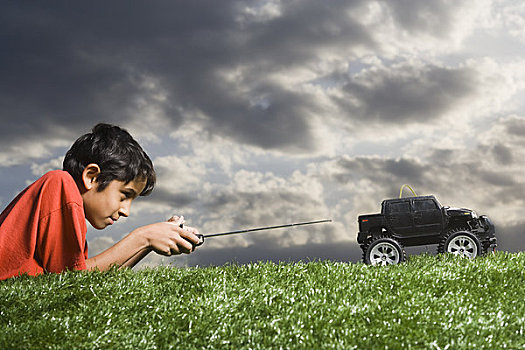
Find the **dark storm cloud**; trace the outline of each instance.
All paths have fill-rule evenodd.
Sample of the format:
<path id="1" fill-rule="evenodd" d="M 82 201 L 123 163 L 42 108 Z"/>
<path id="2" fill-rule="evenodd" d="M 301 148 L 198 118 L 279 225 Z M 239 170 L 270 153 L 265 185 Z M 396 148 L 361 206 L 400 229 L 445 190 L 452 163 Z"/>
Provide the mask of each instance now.
<path id="1" fill-rule="evenodd" d="M 444 1 L 421 1 L 401 0 L 389 1 L 391 0 L 384 1 L 392 12 L 394 21 L 400 26 L 409 31 L 415 31 L 430 34 L 434 36 L 447 36 L 451 27 L 456 24 L 452 15 L 464 5 L 459 1 L 452 3 Z"/>
<path id="2" fill-rule="evenodd" d="M 525 118 L 512 117 L 507 120 L 504 125 L 506 130 L 509 135 L 514 136 L 524 137 L 525 139 Z"/>
<path id="3" fill-rule="evenodd" d="M 0 98 L 5 107 L 2 113 L 3 128 L 2 143 L 12 143 L 22 133 L 26 135 L 44 131 L 52 134 L 53 125 L 85 128 L 98 119 L 119 123 L 126 120 L 137 107 L 137 100 L 148 96 L 149 91 L 142 83 L 150 76 L 169 97 L 162 105 L 167 121 L 176 126 L 181 120 L 180 109 L 203 112 L 211 119 L 209 128 L 246 142 L 269 148 L 295 144 L 308 149 L 309 128 L 306 118 L 313 105 L 282 87 L 263 82 L 269 66 L 275 67 L 301 64 L 314 58 L 313 51 L 317 45 L 342 40 L 347 32 L 332 37 L 321 28 L 343 3 L 326 6 L 314 4 L 292 4 L 284 11 L 292 17 L 270 23 L 240 26 L 235 19 L 245 2 L 225 1 L 218 3 L 193 1 L 189 2 L 106 3 L 78 3 L 73 6 L 68 2 L 54 2 L 53 6 L 31 2 L 13 2 L 2 5 L 3 54 L 0 59 L 3 76 Z M 226 82 L 219 73 L 243 65 L 250 66 L 245 81 Z M 236 85 L 251 82 L 256 95 L 263 95 L 266 101 L 262 107 L 251 102 L 252 96 L 243 96 Z M 304 33 L 306 23 L 310 24 L 309 33 Z M 352 30 L 347 23 L 341 26 Z"/>
<path id="4" fill-rule="evenodd" d="M 139 121 L 145 117 L 141 109 L 144 105 L 157 107 L 161 120 L 156 124 L 142 120 L 151 129 L 167 130 L 178 125 L 194 111 L 206 115 L 205 128 L 214 133 L 220 133 L 241 142 L 265 148 L 298 149 L 307 150 L 314 147 L 308 118 L 319 111 L 316 101 L 291 87 L 268 79 L 271 74 L 317 62 L 326 53 L 346 56 L 353 48 L 362 47 L 380 51 L 381 44 L 374 40 L 374 31 L 360 23 L 358 14 L 366 10 L 367 1 L 285 1 L 280 4 L 280 15 L 260 20 L 244 8 L 251 6 L 256 12 L 264 3 L 227 0 L 218 2 L 200 1 L 97 2 L 75 3 L 64 1 L 49 3 L 22 1 L 2 3 L 0 14 L 1 45 L 0 66 L 2 77 L 0 92 L 2 128 L 0 132 L 0 146 L 4 148 L 34 135 L 54 136 L 59 126 L 71 138 L 88 129 L 98 120 L 122 124 Z M 434 69 L 425 72 L 423 79 L 386 77 L 372 88 L 359 81 L 349 82 L 346 91 L 364 102 L 353 112 L 381 119 L 402 119 L 415 117 L 430 118 L 432 113 L 422 113 L 427 107 L 434 115 L 456 99 L 451 96 L 463 96 L 468 87 L 460 84 L 456 79 L 465 78 L 461 73 Z M 412 31 L 425 30 L 423 21 L 410 22 Z M 428 6 L 411 7 L 414 18 L 420 18 L 414 10 L 428 12 Z M 451 14 L 444 11 L 434 12 L 434 18 L 447 19 Z M 396 17 L 403 12 L 395 10 L 402 5 L 388 2 L 384 6 L 393 6 Z M 235 72 L 239 75 L 230 81 L 224 76 Z M 434 94 L 434 103 L 427 98 Z"/>
<path id="5" fill-rule="evenodd" d="M 338 98 L 338 102 L 347 111 L 350 118 L 385 123 L 401 123 L 418 122 L 422 123 L 435 120 L 476 92 L 476 72 L 468 68 L 446 68 L 433 65 L 422 66 L 406 64 L 395 68 L 383 68 L 370 70 L 355 77 L 350 78 L 343 88 L 345 94 L 345 98 Z"/>
<path id="6" fill-rule="evenodd" d="M 512 150 L 504 144 L 498 143 L 492 147 L 491 151 L 497 162 L 498 163 L 502 165 L 510 165 L 513 161 L 513 159 Z"/>
<path id="7" fill-rule="evenodd" d="M 219 249 L 207 249 L 204 245 L 189 257 L 189 265 L 193 266 L 222 265 L 231 263 L 236 264 L 240 264 L 253 263 L 262 261 L 283 262 L 305 262 L 317 260 L 326 260 L 344 262 L 356 262 L 360 261 L 362 257 L 362 253 L 358 245 L 348 242 L 336 242 L 338 243 L 315 244 L 291 246 L 286 248 L 271 246 L 263 246 L 260 244 L 254 244 L 247 247 L 235 247 Z"/>
<path id="8" fill-rule="evenodd" d="M 195 202 L 195 197 L 192 193 L 184 192 L 171 193 L 171 192 L 164 190 L 159 190 L 157 189 L 148 196 L 147 201 L 149 203 L 153 203 L 162 205 L 170 208 L 175 207 L 186 207 L 190 205 Z"/>
<path id="9" fill-rule="evenodd" d="M 4 107 L 1 118 L 6 128 L 2 128 L 2 144 L 9 144 L 21 136 L 42 133 L 52 134 L 55 126 L 66 126 L 71 129 L 87 129 L 96 121 L 123 122 L 132 112 L 139 97 L 148 99 L 148 92 L 141 85 L 141 68 L 133 61 L 140 60 L 141 41 L 146 42 L 149 36 L 138 29 L 141 23 L 148 22 L 145 31 L 155 24 L 148 15 L 148 8 L 130 8 L 125 12 L 118 11 L 118 4 L 112 9 L 109 4 L 95 6 L 78 3 L 74 7 L 67 2 L 56 2 L 52 5 L 22 1 L 3 3 L 1 12 L 2 50 L 0 65 L 3 77 L 0 92 L 0 98 Z"/>
<path id="10" fill-rule="evenodd" d="M 505 173 L 500 171 L 496 171 L 481 169 L 476 169 L 479 173 L 479 178 L 488 185 L 492 185 L 496 186 L 500 188 L 508 187 L 518 185 L 511 175 Z"/>
<path id="11" fill-rule="evenodd" d="M 523 244 L 525 236 L 525 222 L 521 222 L 516 224 L 507 226 L 497 227 L 498 247 L 497 249 L 500 250 L 512 252 L 518 252 L 524 250 Z"/>
<path id="12" fill-rule="evenodd" d="M 277 17 L 266 23 L 260 23 L 256 22 L 249 25 L 250 40 L 256 54 L 248 58 L 258 60 L 259 64 L 266 63 L 273 69 L 278 68 L 285 68 L 292 67 L 300 63 L 316 60 L 317 56 L 322 54 L 323 50 L 348 46 L 349 47 L 360 45 L 373 47 L 377 44 L 373 38 L 373 34 L 356 19 L 351 18 L 348 14 L 360 11 L 360 7 L 366 4 L 366 1 L 355 0 L 351 1 L 341 0 L 326 2 L 321 2 L 313 0 L 305 1 L 282 1 L 282 15 Z"/>
<path id="13" fill-rule="evenodd" d="M 363 175 L 373 182 L 382 183 L 394 183 L 397 187 L 399 183 L 403 183 L 420 184 L 424 181 L 428 168 L 424 165 L 413 159 L 402 158 L 400 159 L 394 159 L 374 157 L 361 157 L 351 158 L 343 157 L 337 161 L 337 165 L 340 171 L 335 171 L 334 175 L 334 179 L 341 184 L 347 183 L 351 180 L 363 176 Z"/>
<path id="14" fill-rule="evenodd" d="M 516 179 L 512 172 L 504 167 L 496 168 L 497 159 L 479 157 L 480 150 L 487 147 L 481 147 L 468 152 L 476 157 L 461 158 L 467 151 L 458 150 L 443 150 L 435 151 L 423 162 L 408 158 L 395 159 L 375 157 L 357 157 L 353 158 L 345 157 L 338 159 L 331 175 L 333 180 L 340 184 L 344 184 L 364 178 L 381 187 L 385 193 L 394 193 L 403 184 L 409 184 L 415 188 L 429 189 L 434 193 L 449 193 L 451 188 L 472 188 L 473 193 L 486 193 L 488 199 L 494 202 L 494 198 L 499 198 L 503 201 L 510 202 L 519 200 L 525 196 L 525 188 L 521 182 Z M 509 153 L 508 158 L 513 156 Z"/>

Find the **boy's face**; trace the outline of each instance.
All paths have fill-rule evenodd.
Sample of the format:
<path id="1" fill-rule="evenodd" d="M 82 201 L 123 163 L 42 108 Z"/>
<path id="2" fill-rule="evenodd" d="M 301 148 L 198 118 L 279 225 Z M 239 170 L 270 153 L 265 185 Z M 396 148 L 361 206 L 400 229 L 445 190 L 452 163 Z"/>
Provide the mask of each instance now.
<path id="1" fill-rule="evenodd" d="M 97 183 L 95 182 L 92 188 L 83 193 L 83 197 L 84 209 L 86 218 L 95 229 L 103 229 L 118 220 L 120 216 L 128 217 L 130 210 L 131 202 L 141 193 L 147 183 L 136 179 L 128 183 L 116 180 L 111 181 L 105 189 L 99 192 Z"/>

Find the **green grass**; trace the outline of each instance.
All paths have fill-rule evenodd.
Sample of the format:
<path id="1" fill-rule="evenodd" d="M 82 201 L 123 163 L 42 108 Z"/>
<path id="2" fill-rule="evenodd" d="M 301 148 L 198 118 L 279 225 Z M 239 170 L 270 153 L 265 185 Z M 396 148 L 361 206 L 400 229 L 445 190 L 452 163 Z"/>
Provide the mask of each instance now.
<path id="1" fill-rule="evenodd" d="M 375 267 L 350 263 L 317 262 L 288 264 L 265 263 L 236 266 L 179 269 L 166 267 L 139 271 L 75 272 L 40 276 L 36 278 L 22 277 L 0 282 L 0 348 L 69 348 L 87 349 L 100 348 L 161 349 L 174 348 L 195 349 L 240 348 L 266 349 L 270 348 L 403 349 L 516 349 L 525 347 L 525 254 L 500 253 L 472 260 L 444 256 L 412 256 L 408 262 L 397 266 Z"/>

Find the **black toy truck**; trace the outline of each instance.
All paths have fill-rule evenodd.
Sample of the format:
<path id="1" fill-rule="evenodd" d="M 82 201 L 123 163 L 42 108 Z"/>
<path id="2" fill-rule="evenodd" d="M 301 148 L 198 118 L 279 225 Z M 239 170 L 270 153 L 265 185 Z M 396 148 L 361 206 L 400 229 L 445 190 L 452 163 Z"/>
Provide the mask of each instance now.
<path id="1" fill-rule="evenodd" d="M 384 265 L 395 264 L 405 261 L 406 257 L 404 246 L 412 246 L 438 244 L 438 253 L 450 253 L 471 258 L 478 256 L 495 249 L 497 242 L 495 235 L 495 227 L 487 215 L 479 216 L 472 210 L 460 208 L 443 207 L 433 195 L 383 200 L 381 207 L 381 214 L 363 215 L 358 217 L 359 230 L 357 240 L 363 252 L 363 260 L 366 264 L 377 265 Z"/>

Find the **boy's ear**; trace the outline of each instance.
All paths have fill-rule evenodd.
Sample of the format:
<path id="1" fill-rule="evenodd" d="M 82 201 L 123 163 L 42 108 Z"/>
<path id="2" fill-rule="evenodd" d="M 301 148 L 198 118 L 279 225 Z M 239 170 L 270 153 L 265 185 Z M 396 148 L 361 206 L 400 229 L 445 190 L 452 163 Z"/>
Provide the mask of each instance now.
<path id="1" fill-rule="evenodd" d="M 99 166 L 96 163 L 92 163 L 87 165 L 84 169 L 82 173 L 82 185 L 83 183 L 85 189 L 88 190 L 94 188 L 97 178 L 101 171 Z"/>

